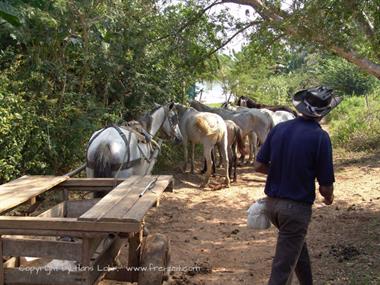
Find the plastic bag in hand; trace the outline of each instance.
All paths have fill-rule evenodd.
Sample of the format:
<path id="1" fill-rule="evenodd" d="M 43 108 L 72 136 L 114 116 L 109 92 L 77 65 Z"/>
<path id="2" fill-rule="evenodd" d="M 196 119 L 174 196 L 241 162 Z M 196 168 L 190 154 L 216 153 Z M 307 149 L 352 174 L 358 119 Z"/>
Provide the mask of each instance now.
<path id="1" fill-rule="evenodd" d="M 247 226 L 250 228 L 255 229 L 259 229 L 263 230 L 264 229 L 268 229 L 271 225 L 269 220 L 265 213 L 266 202 L 266 198 L 262 198 L 253 203 L 250 207 L 247 212 L 248 213 L 247 222 Z"/>

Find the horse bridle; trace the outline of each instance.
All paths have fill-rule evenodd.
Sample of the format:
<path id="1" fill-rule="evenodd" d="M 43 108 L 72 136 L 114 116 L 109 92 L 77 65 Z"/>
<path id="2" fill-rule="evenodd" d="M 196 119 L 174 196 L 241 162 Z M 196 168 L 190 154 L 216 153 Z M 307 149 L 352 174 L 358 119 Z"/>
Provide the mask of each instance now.
<path id="1" fill-rule="evenodd" d="M 154 109 L 151 113 L 155 112 L 157 110 L 162 107 L 164 108 L 164 118 L 165 118 L 162 122 L 159 128 L 157 129 L 159 130 L 161 129 L 165 122 L 166 118 L 167 118 L 171 129 L 175 129 L 174 128 L 172 121 L 170 120 L 168 115 L 169 115 L 170 110 L 166 110 L 166 106 L 160 106 L 158 107 L 156 108 L 158 109 Z M 153 136 L 150 132 L 146 131 L 147 133 L 148 134 L 149 134 L 152 139 L 153 137 Z"/>

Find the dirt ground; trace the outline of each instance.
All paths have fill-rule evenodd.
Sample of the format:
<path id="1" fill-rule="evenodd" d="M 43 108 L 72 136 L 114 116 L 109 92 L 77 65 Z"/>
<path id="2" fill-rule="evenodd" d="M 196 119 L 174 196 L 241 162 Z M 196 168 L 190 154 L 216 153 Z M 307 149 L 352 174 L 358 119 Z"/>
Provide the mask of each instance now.
<path id="1" fill-rule="evenodd" d="M 145 220 L 151 233 L 162 233 L 167 235 L 171 242 L 171 266 L 176 267 L 176 271 L 171 272 L 169 280 L 164 284 L 266 284 L 270 271 L 271 263 L 274 252 L 277 233 L 273 226 L 267 230 L 257 231 L 246 228 L 246 211 L 254 200 L 264 196 L 263 191 L 265 177 L 253 173 L 252 167 L 246 166 L 239 169 L 238 182 L 232 184 L 232 188 L 216 190 L 199 188 L 201 175 L 176 173 L 174 193 L 165 192 L 159 207 L 151 210 Z M 335 155 L 336 184 L 335 189 L 335 203 L 330 206 L 324 206 L 319 195 L 313 207 L 313 216 L 307 237 L 312 263 L 315 284 L 380 284 L 380 152 L 368 154 L 339 151 Z M 213 183 L 222 182 L 222 177 L 214 177 Z M 112 284 L 122 284 L 117 281 Z"/>
<path id="2" fill-rule="evenodd" d="M 247 284 L 254 285 L 267 284 L 276 243 L 277 231 L 274 226 L 267 230 L 249 230 L 246 225 L 247 211 L 252 202 L 264 196 L 265 176 L 253 173 L 252 165 L 238 168 L 238 182 L 232 184 L 232 188 L 216 190 L 223 179 L 219 176 L 211 179 L 213 188 L 199 189 L 202 176 L 198 174 L 184 174 L 179 171 L 174 174 L 175 184 L 173 193 L 165 192 L 158 208 L 151 209 L 146 218 L 146 223 L 151 233 L 163 233 L 169 237 L 171 244 L 171 266 L 178 270 L 171 272 L 169 280 L 164 285 L 178 285 L 182 284 L 201 285 Z M 307 238 L 312 265 L 314 284 L 348 285 L 380 284 L 380 150 L 369 153 L 349 152 L 343 149 L 334 150 L 335 184 L 335 200 L 332 206 L 327 206 L 322 203 L 322 198 L 318 193 L 313 209 L 313 214 Z M 299 284 L 295 277 L 292 285 Z M 322 127 L 328 130 L 328 125 Z M 116 282 L 116 284 L 130 284 Z"/>

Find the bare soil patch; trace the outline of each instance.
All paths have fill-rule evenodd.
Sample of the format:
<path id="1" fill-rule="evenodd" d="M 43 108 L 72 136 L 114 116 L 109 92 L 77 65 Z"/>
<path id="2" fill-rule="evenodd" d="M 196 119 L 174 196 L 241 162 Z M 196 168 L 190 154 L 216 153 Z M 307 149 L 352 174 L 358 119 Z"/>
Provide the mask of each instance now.
<path id="1" fill-rule="evenodd" d="M 266 284 L 270 271 L 277 233 L 273 225 L 269 230 L 257 231 L 246 228 L 246 211 L 253 201 L 264 196 L 263 192 L 265 177 L 253 173 L 251 166 L 239 168 L 238 182 L 233 184 L 231 188 L 216 190 L 218 183 L 223 181 L 222 177 L 213 178 L 215 188 L 200 189 L 201 175 L 175 173 L 175 188 L 173 193 L 164 193 L 160 207 L 151 210 L 145 219 L 150 231 L 168 235 L 171 241 L 171 265 L 175 269 L 166 284 Z M 310 248 L 315 284 L 380 284 L 380 152 L 368 154 L 338 151 L 335 158 L 336 170 L 335 203 L 326 207 L 319 196 L 313 208 L 313 216 L 307 239 Z M 112 282 L 104 281 L 104 285 Z M 112 284 L 121 284 L 119 281 Z"/>

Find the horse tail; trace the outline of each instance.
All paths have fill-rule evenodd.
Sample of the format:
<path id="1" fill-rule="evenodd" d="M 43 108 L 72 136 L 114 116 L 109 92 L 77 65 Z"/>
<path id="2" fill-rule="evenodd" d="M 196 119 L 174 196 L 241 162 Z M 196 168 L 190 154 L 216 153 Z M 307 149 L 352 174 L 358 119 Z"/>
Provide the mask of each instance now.
<path id="1" fill-rule="evenodd" d="M 244 138 L 242 134 L 242 132 L 240 128 L 241 127 L 238 127 L 234 130 L 236 130 L 236 139 L 239 152 L 243 155 L 247 154 L 246 153 L 245 150 L 245 145 Z"/>
<path id="2" fill-rule="evenodd" d="M 104 142 L 100 144 L 99 145 L 96 150 L 94 156 L 95 165 L 94 170 L 94 177 L 112 177 L 112 167 L 111 163 L 112 159 L 111 155 L 112 155 L 109 143 Z"/>

